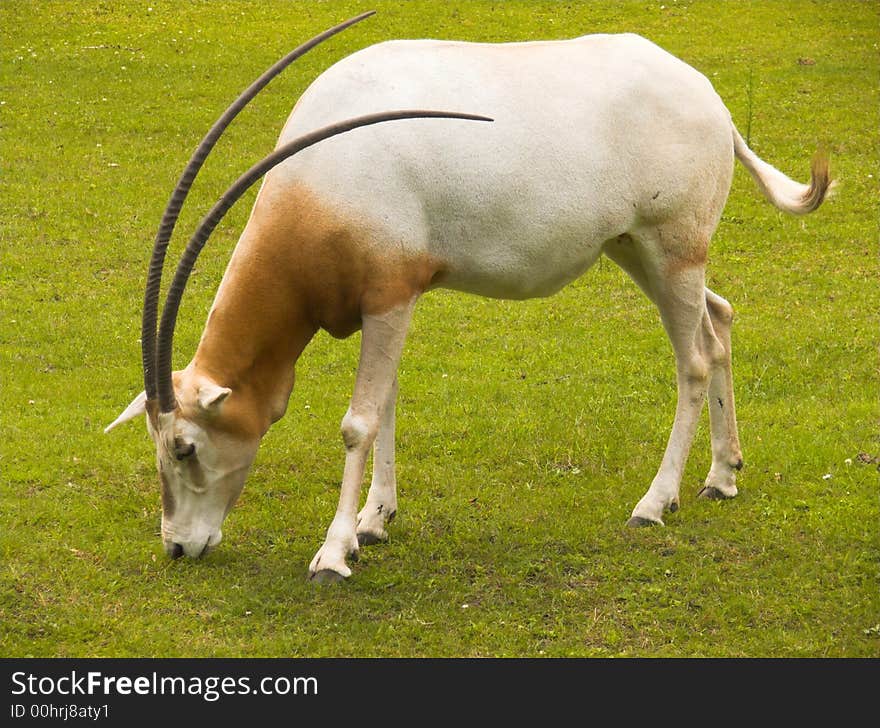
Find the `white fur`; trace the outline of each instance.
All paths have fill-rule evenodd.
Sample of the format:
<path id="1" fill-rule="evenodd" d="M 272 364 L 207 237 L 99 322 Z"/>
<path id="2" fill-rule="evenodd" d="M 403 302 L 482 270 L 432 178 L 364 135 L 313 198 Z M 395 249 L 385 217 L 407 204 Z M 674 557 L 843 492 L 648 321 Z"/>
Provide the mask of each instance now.
<path id="1" fill-rule="evenodd" d="M 396 386 L 396 373 L 415 302 L 413 300 L 382 315 L 366 315 L 363 320 L 361 351 L 354 393 L 348 410 L 342 422 L 342 434 L 346 449 L 346 456 L 338 508 L 323 544 L 309 566 L 310 577 L 325 580 L 351 576 L 345 558 L 358 553 L 358 504 L 367 457 L 381 427 L 393 427 L 393 419 L 386 416 L 388 407 L 393 405 Z M 390 499 L 390 494 L 382 492 L 380 487 L 377 496 Z"/>
<path id="2" fill-rule="evenodd" d="M 219 432 L 212 432 L 173 412 L 158 414 L 158 430 L 154 429 L 148 418 L 148 429 L 157 447 L 157 465 L 174 500 L 174 507 L 170 515 L 163 509 L 161 532 L 166 551 L 172 554 L 174 545 L 178 543 L 187 557 L 200 557 L 222 540 L 222 523 L 241 491 L 248 471 L 255 456 L 258 444 L 239 440 Z M 175 440 L 194 445 L 195 451 L 191 457 L 179 461 L 175 456 Z M 199 480 L 192 478 L 192 466 L 198 467 Z M 213 392 L 225 399 L 226 394 L 214 390 Z"/>
<path id="3" fill-rule="evenodd" d="M 394 41 L 372 46 L 341 61 L 316 80 L 299 101 L 282 134 L 280 143 L 335 120 L 385 109 L 422 107 L 483 114 L 494 119 L 493 124 L 443 120 L 417 120 L 388 123 L 340 136 L 295 156 L 268 175 L 266 185 L 305 184 L 335 209 L 371 227 L 379 239 L 442 259 L 451 268 L 443 286 L 487 296 L 518 299 L 550 295 L 581 275 L 600 256 L 602 244 L 648 219 L 669 214 L 693 202 L 693 188 L 732 174 L 733 140 L 729 112 L 704 76 L 643 38 L 633 35 L 595 35 L 567 41 L 502 44 L 481 44 L 433 41 Z"/>

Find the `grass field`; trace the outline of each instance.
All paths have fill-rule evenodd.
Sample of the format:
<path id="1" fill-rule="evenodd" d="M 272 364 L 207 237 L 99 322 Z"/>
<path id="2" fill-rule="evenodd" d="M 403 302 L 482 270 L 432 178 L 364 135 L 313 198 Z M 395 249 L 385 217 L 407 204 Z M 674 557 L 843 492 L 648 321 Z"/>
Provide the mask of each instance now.
<path id="1" fill-rule="evenodd" d="M 682 656 L 880 657 L 880 535 L 878 513 L 878 161 L 880 4 L 873 2 L 389 2 L 4 2 L 0 3 L 0 526 L 0 656 Z M 495 41 L 571 37 L 593 32 L 633 31 L 647 36 L 709 76 L 756 153 L 797 179 L 806 180 L 815 147 L 825 144 L 840 185 L 836 197 L 807 219 L 788 218 L 764 201 L 741 165 L 710 253 L 709 285 L 735 305 L 734 373 L 745 468 L 739 476 L 740 497 L 725 503 L 695 498 L 711 461 L 705 412 L 682 484 L 682 508 L 662 528 L 626 529 L 624 523 L 655 473 L 668 435 L 675 403 L 673 358 L 655 309 L 607 259 L 555 297 L 522 303 L 485 300 L 441 291 L 423 298 L 401 364 L 398 450 L 400 509 L 388 544 L 364 549 L 346 585 L 316 589 L 305 572 L 334 512 L 343 462 L 339 426 L 352 386 L 359 336 L 340 342 L 321 334 L 301 358 L 288 414 L 266 436 L 240 502 L 227 520 L 223 545 L 203 561 L 166 560 L 158 537 L 160 505 L 152 444 L 141 422 L 104 435 L 102 430 L 142 387 L 139 340 L 143 280 L 156 226 L 174 182 L 199 139 L 230 100 L 288 49 L 341 20 L 370 8 L 380 13 L 312 52 L 274 82 L 231 127 L 204 169 L 184 211 L 172 257 L 222 189 L 271 148 L 298 94 L 329 64 L 370 43 L 400 36 Z M 193 351 L 218 282 L 253 201 L 253 191 L 217 229 L 187 293 L 176 338 L 176 366 L 183 366 Z"/>

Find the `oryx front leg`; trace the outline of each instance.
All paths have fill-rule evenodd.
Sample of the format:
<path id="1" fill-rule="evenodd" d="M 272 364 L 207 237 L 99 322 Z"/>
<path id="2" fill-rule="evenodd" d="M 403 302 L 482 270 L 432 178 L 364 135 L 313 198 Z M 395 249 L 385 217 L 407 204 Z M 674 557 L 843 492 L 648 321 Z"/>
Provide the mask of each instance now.
<path id="1" fill-rule="evenodd" d="M 374 446 L 372 479 L 366 502 L 357 517 L 357 538 L 360 546 L 375 544 L 388 540 L 386 525 L 396 516 L 397 506 L 395 465 L 395 412 L 398 387 L 396 376 L 385 405 Z"/>
<path id="2" fill-rule="evenodd" d="M 342 422 L 342 433 L 346 454 L 339 504 L 324 543 L 311 562 L 309 569 L 310 578 L 320 581 L 338 581 L 352 574 L 345 561 L 348 556 L 356 557 L 359 547 L 357 535 L 357 510 L 367 457 L 379 431 L 384 411 L 390 400 L 394 389 L 397 369 L 415 301 L 414 300 L 380 315 L 364 315 L 363 320 L 360 358 L 354 391 L 349 408 Z"/>

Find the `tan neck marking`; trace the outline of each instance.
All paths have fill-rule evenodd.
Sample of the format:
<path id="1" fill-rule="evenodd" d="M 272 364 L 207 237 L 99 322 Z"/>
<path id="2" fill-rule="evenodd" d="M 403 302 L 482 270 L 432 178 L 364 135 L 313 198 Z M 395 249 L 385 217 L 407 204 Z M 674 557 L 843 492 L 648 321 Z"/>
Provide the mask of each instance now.
<path id="1" fill-rule="evenodd" d="M 361 221 L 346 219 L 321 202 L 319 197 L 303 186 L 271 184 L 271 176 L 261 191 L 249 221 L 234 252 L 219 289 L 192 365 L 196 371 L 245 396 L 259 412 L 264 428 L 282 415 L 292 389 L 294 363 L 320 327 L 340 339 L 360 329 L 363 313 L 379 314 L 412 299 L 429 287 L 442 268 L 435 260 L 404 254 L 398 246 L 365 233 L 369 226 Z"/>
<path id="2" fill-rule="evenodd" d="M 289 276 L 283 256 L 283 248 L 249 225 L 242 237 L 225 274 L 191 365 L 194 371 L 234 391 L 222 410 L 232 429 L 240 429 L 262 436 L 271 424 L 283 415 L 293 386 L 295 363 L 317 330 L 306 314 L 306 308 L 295 280 Z"/>

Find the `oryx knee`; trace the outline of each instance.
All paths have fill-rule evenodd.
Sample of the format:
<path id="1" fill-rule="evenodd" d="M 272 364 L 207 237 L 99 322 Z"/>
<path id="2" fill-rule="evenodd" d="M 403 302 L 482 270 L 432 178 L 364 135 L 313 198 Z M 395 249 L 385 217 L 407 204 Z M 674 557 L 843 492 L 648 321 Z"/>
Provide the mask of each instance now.
<path id="1" fill-rule="evenodd" d="M 699 391 L 703 391 L 707 388 L 710 377 L 711 360 L 699 352 L 695 352 L 680 364 L 680 376 L 689 387 Z"/>
<path id="2" fill-rule="evenodd" d="M 378 431 L 379 419 L 378 414 L 372 416 L 353 413 L 349 408 L 341 423 L 341 432 L 346 450 L 370 449 Z"/>

